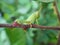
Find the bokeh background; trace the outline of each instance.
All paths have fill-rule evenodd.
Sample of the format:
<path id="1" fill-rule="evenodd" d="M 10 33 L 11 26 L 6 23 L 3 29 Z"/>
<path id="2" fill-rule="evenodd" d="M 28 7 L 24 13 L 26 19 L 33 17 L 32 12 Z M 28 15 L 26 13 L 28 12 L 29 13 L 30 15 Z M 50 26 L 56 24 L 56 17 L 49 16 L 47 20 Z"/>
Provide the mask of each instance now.
<path id="1" fill-rule="evenodd" d="M 41 10 L 39 13 L 40 16 L 38 20 L 37 19 L 37 23 L 34 23 L 37 24 L 38 23 L 39 25 L 48 26 L 59 26 L 59 24 L 60 22 L 59 22 L 57 14 L 55 9 L 54 8 L 53 4 L 54 0 L 0 0 L 0 24 L 7 24 L 5 23 L 11 24 L 15 21 L 14 20 L 18 19 L 23 20 L 27 19 L 30 15 L 37 11 L 39 11 L 40 8 Z M 31 29 L 29 29 L 31 30 L 27 32 L 27 30 L 25 33 L 23 29 L 19 28 L 0 28 L 0 45 L 57 45 L 58 35 L 60 32 L 56 30 L 41 29 L 35 29 L 37 28 Z M 58 9 L 59 13 L 60 11 L 60 0 L 56 0 Z"/>

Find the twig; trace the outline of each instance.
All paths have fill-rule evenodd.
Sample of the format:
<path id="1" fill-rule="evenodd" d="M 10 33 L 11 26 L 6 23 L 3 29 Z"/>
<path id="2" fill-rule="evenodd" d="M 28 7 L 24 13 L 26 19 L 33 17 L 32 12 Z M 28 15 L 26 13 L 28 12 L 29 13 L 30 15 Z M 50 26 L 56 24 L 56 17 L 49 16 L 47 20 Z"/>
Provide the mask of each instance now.
<path id="1" fill-rule="evenodd" d="M 59 23 L 60 26 L 60 14 L 58 10 L 57 3 L 58 2 L 54 1 L 54 6 L 58 17 Z M 60 31 L 59 33 L 58 37 L 59 35 L 57 45 L 60 45 Z"/>
<path id="2" fill-rule="evenodd" d="M 25 28 L 23 27 L 29 28 L 36 28 L 45 29 L 49 29 L 60 30 L 60 27 L 58 26 L 55 27 L 51 26 L 44 26 L 33 24 L 32 23 L 32 27 L 29 26 L 31 25 L 26 25 L 20 24 L 20 26 L 14 26 L 11 24 L 0 24 L 0 28 L 3 27 L 15 28 Z"/>
<path id="3" fill-rule="evenodd" d="M 53 4 L 54 5 L 56 13 L 57 13 L 58 19 L 60 23 L 60 14 L 58 10 L 57 3 L 55 0 Z"/>

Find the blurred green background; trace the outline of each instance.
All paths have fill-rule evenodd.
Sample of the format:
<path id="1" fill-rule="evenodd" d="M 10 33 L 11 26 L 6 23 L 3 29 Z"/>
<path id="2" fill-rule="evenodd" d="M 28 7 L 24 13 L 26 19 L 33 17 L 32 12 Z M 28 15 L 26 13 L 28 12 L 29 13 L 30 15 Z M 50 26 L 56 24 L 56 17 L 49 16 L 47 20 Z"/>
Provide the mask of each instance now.
<path id="1" fill-rule="evenodd" d="M 0 0 L 0 24 L 7 24 L 5 23 L 11 24 L 15 21 L 14 20 L 18 19 L 23 20 L 27 19 L 30 15 L 37 11 L 39 11 L 40 7 L 41 9 L 41 11 L 39 13 L 40 16 L 38 20 L 37 21 L 39 25 L 48 26 L 58 26 L 59 24 L 58 18 L 53 6 L 53 4 L 54 0 Z M 0 45 L 57 45 L 58 35 L 59 32 L 55 30 L 40 29 L 35 29 L 37 28 L 32 29 L 34 28 L 30 29 L 29 30 L 29 31 L 24 32 L 24 30 L 20 28 L 0 28 Z M 60 11 L 60 0 L 56 0 L 58 9 L 59 13 Z M 36 22 L 35 24 L 37 24 Z"/>

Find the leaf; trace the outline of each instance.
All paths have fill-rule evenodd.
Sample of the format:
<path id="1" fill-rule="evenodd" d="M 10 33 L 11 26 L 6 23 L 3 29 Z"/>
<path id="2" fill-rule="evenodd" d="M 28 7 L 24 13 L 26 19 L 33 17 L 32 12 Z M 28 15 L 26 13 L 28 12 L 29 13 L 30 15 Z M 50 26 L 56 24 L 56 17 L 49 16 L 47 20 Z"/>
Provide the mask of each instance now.
<path id="1" fill-rule="evenodd" d="M 6 31 L 8 35 L 12 45 L 21 45 L 19 44 L 24 45 L 26 44 L 26 34 L 22 29 L 18 28 L 11 29 L 7 28 Z"/>

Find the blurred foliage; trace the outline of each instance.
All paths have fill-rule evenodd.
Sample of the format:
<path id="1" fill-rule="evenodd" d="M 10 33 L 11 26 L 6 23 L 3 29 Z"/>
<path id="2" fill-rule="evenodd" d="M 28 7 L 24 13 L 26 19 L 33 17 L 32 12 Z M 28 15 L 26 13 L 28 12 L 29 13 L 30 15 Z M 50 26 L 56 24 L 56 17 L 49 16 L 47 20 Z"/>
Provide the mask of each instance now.
<path id="1" fill-rule="evenodd" d="M 0 22 L 1 20 L 0 24 L 5 22 L 6 23 L 11 24 L 15 21 L 14 20 L 18 19 L 22 20 L 22 21 L 27 19 L 30 15 L 37 11 L 39 11 L 39 9 L 41 9 L 39 13 L 40 16 L 38 20 L 36 20 L 38 21 L 33 24 L 37 24 L 47 26 L 58 26 L 59 21 L 58 20 L 57 14 L 56 14 L 54 9 L 53 8 L 53 4 L 54 0 L 0 0 Z M 45 29 L 39 29 L 33 28 L 35 29 L 31 28 L 33 29 L 27 29 L 26 33 L 25 31 L 24 33 L 23 29 L 19 28 L 0 28 L 0 36 L 1 34 L 0 39 L 0 45 L 48 45 L 48 43 L 51 43 L 56 45 L 57 41 L 58 31 L 51 30 Z M 60 0 L 56 0 L 59 12 L 60 12 Z M 5 32 L 2 32 L 3 31 Z M 4 37 L 6 38 L 3 38 Z"/>

